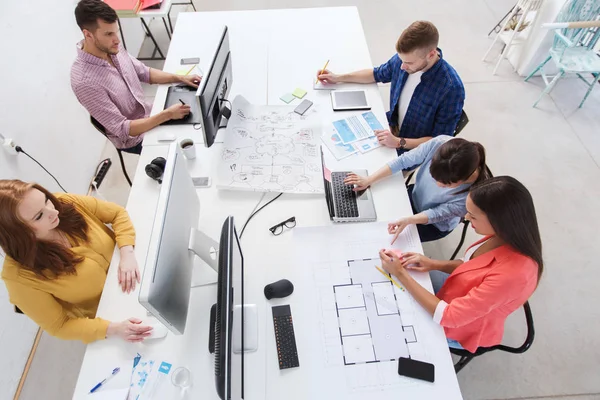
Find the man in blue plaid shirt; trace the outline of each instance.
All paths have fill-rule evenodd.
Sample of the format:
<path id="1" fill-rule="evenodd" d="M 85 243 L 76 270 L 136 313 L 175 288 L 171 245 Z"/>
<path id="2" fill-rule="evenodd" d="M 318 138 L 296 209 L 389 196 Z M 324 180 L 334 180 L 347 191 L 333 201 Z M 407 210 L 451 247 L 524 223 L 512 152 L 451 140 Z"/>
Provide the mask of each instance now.
<path id="1" fill-rule="evenodd" d="M 357 83 L 391 82 L 390 103 L 390 110 L 387 114 L 390 130 L 375 131 L 380 144 L 397 149 L 399 154 L 414 148 L 432 138 L 439 135 L 453 135 L 462 112 L 465 95 L 463 83 L 455 70 L 442 58 L 442 51 L 438 48 L 439 36 L 437 29 L 432 23 L 425 21 L 416 21 L 403 31 L 396 45 L 397 53 L 387 62 L 378 67 L 339 75 L 326 70 L 318 74 L 318 79 L 325 83 L 340 83 L 344 82 Z"/>

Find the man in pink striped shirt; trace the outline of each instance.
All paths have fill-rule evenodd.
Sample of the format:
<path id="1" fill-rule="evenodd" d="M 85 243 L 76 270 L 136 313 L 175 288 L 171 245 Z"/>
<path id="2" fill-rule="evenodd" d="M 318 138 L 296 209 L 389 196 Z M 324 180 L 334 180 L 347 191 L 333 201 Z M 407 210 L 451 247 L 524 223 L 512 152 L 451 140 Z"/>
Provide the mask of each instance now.
<path id="1" fill-rule="evenodd" d="M 113 9 L 101 0 L 81 0 L 76 7 L 75 12 L 76 21 L 84 35 L 84 40 L 77 44 L 77 57 L 71 69 L 71 86 L 80 103 L 84 106 L 93 118 L 101 124 L 107 137 L 117 148 L 130 153 L 141 154 L 143 134 L 153 128 L 169 120 L 183 118 L 190 113 L 190 105 L 176 104 L 150 117 L 151 105 L 146 102 L 141 82 L 156 84 L 183 83 L 196 88 L 201 78 L 197 75 L 180 76 L 147 67 L 138 60 L 127 53 L 120 44 L 117 14 Z"/>

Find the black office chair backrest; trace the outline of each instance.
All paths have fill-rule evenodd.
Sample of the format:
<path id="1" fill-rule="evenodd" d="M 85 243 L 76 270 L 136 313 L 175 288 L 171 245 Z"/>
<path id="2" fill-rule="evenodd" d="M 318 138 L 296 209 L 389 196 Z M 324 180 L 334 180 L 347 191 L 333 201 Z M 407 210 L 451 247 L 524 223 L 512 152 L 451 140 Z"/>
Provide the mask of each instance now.
<path id="1" fill-rule="evenodd" d="M 489 347 L 481 347 L 476 350 L 475 353 L 471 353 L 465 350 L 450 348 L 451 353 L 461 356 L 471 356 L 473 357 L 481 355 L 491 351 L 498 350 L 516 354 L 520 354 L 526 352 L 531 346 L 535 337 L 535 332 L 531 308 L 527 300 L 523 305 L 526 320 L 527 330 L 527 335 L 522 345 L 518 347 L 514 347 L 503 345 L 502 344 Z"/>
<path id="2" fill-rule="evenodd" d="M 106 134 L 106 130 L 103 125 L 92 116 L 90 114 L 90 120 L 93 126 L 100 132 L 105 136 L 107 136 Z"/>
<path id="3" fill-rule="evenodd" d="M 464 128 L 468 123 L 469 119 L 463 108 L 461 115 L 461 116 L 459 120 L 455 129 L 454 134 L 453 136 L 457 136 Z"/>

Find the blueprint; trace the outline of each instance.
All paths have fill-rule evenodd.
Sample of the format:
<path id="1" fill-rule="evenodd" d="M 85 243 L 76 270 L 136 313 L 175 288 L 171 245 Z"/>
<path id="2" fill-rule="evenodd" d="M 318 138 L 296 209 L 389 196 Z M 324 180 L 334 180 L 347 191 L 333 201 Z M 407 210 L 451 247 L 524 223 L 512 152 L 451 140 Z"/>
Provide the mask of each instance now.
<path id="1" fill-rule="evenodd" d="M 253 105 L 241 96 L 237 96 L 232 103 L 232 115 L 228 123 L 218 169 L 218 188 L 225 189 L 270 192 L 280 192 L 302 194 L 323 193 L 323 179 L 319 145 L 321 130 L 314 108 L 302 116 L 293 112 L 295 106 L 265 106 Z"/>
<path id="2" fill-rule="evenodd" d="M 396 286 L 376 268 L 382 266 L 377 252 L 383 247 L 408 252 L 422 252 L 415 226 L 409 226 L 399 237 L 393 246 L 389 245 L 391 236 L 387 232 L 387 224 L 380 222 L 340 227 L 296 228 L 294 235 L 294 244 L 301 258 L 300 265 L 311 266 L 317 307 L 321 338 L 326 369 L 334 369 L 344 376 L 348 388 L 351 392 L 380 390 L 415 384 L 414 380 L 399 377 L 397 373 L 397 361 L 399 357 L 428 361 L 427 342 L 419 327 L 422 322 L 423 310 L 404 288 Z"/>

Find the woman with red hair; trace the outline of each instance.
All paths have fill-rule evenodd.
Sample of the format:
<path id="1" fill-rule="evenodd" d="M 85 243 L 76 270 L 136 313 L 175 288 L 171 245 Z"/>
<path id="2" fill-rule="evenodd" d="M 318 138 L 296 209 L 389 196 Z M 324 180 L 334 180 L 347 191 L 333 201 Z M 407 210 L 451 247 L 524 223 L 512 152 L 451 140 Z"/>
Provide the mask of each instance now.
<path id="1" fill-rule="evenodd" d="M 126 210 L 115 204 L 98 200 L 92 197 L 69 194 L 54 195 L 39 185 L 18 180 L 0 180 L 0 246 L 6 254 L 1 276 L 6 285 L 10 301 L 26 314 L 48 333 L 61 339 L 80 340 L 87 343 L 110 337 L 118 337 L 131 342 L 141 341 L 151 334 L 152 327 L 142 326 L 140 320 L 133 318 L 120 322 L 112 322 L 95 317 L 116 243 L 120 249 L 119 284 L 124 292 L 129 293 L 134 289 L 140 277 L 134 253 L 135 232 Z M 107 225 L 112 224 L 112 230 Z"/>

